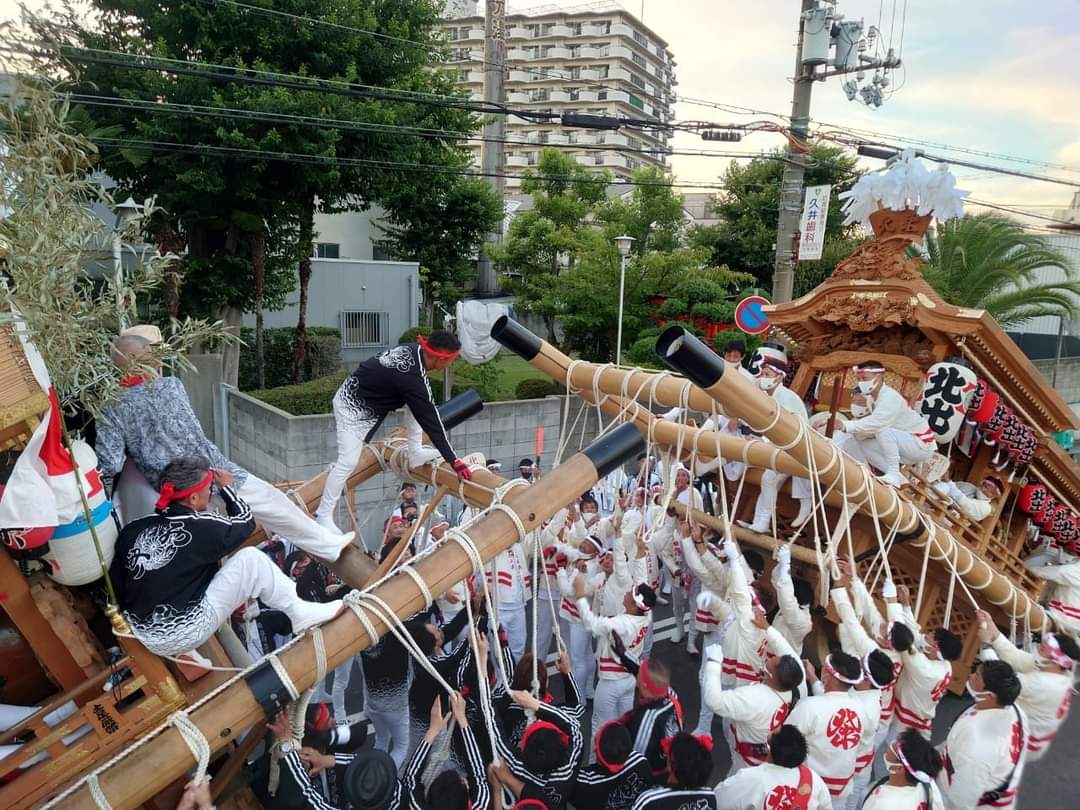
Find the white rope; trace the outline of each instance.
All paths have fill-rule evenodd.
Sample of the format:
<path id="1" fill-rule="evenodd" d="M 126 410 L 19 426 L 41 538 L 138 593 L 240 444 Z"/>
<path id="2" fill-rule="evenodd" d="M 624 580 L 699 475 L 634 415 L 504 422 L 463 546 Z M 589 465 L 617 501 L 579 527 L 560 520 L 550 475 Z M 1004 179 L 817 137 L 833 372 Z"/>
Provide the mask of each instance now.
<path id="1" fill-rule="evenodd" d="M 189 748 L 196 762 L 196 769 L 192 780 L 197 784 L 205 780 L 211 754 L 210 744 L 203 733 L 185 711 L 181 710 L 174 713 L 169 717 L 169 721 L 177 730 Z"/>
<path id="2" fill-rule="evenodd" d="M 430 608 L 433 602 L 431 591 L 422 577 L 413 566 L 408 565 L 398 567 L 397 572 L 404 574 L 410 577 L 416 585 L 424 600 L 425 608 Z"/>
<path id="3" fill-rule="evenodd" d="M 276 654 L 271 654 L 266 659 L 274 670 L 281 682 L 288 692 L 293 701 L 297 700 L 300 695 L 288 672 Z"/>
<path id="4" fill-rule="evenodd" d="M 113 810 L 113 809 L 102 789 L 98 777 L 97 772 L 93 772 L 85 779 L 93 801 L 100 810 Z"/>

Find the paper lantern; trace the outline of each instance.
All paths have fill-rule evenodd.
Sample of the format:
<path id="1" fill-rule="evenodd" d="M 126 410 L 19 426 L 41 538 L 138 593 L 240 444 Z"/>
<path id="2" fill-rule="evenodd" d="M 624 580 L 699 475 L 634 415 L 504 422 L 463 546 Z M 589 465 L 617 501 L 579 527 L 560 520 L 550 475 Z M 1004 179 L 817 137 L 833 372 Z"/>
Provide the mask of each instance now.
<path id="1" fill-rule="evenodd" d="M 974 371 L 964 366 L 953 363 L 936 363 L 930 367 L 925 375 L 921 394 L 915 403 L 915 410 L 925 417 L 937 443 L 946 444 L 954 439 L 962 424 L 970 401 L 977 386 L 977 379 Z"/>
<path id="2" fill-rule="evenodd" d="M 977 424 L 985 424 L 993 414 L 1000 399 L 999 395 L 990 389 L 985 380 L 979 380 L 968 404 L 967 421 Z"/>
<path id="3" fill-rule="evenodd" d="M 1053 535 L 1055 534 L 1054 529 L 1056 523 L 1059 519 L 1059 514 L 1068 513 L 1068 507 L 1063 504 L 1056 504 L 1052 509 L 1048 509 L 1044 512 L 1042 520 L 1040 525 L 1042 530 Z"/>
<path id="4" fill-rule="evenodd" d="M 1046 487 L 1038 483 L 1029 483 L 1020 489 L 1017 500 L 1017 505 L 1020 510 L 1026 514 L 1030 515 L 1042 509 L 1048 494 Z"/>
<path id="5" fill-rule="evenodd" d="M 1057 499 L 1053 495 L 1047 494 L 1040 508 L 1035 511 L 1031 514 L 1031 518 L 1034 523 L 1041 525 L 1049 512 L 1052 512 L 1058 505 Z"/>

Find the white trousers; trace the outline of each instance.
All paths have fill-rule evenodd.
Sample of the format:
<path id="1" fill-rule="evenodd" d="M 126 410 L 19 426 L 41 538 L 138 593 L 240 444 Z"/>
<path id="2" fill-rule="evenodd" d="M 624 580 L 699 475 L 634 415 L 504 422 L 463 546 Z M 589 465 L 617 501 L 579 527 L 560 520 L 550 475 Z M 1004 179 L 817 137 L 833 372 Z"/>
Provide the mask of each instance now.
<path id="1" fill-rule="evenodd" d="M 930 459 L 935 445 L 920 440 L 910 433 L 887 427 L 874 436 L 866 438 L 859 438 L 851 434 L 845 434 L 845 440 L 842 445 L 843 449 L 858 461 L 866 461 L 887 475 L 900 475 L 900 464 L 920 464 Z"/>
<path id="2" fill-rule="evenodd" d="M 214 612 L 216 621 L 215 628 L 228 621 L 232 613 L 251 599 L 260 599 L 268 608 L 281 610 L 291 615 L 295 609 L 304 602 L 297 596 L 295 583 L 284 574 L 264 553 L 253 547 L 248 547 L 240 550 L 226 560 L 207 588 L 203 598 Z M 192 646 L 197 646 L 208 640 L 208 636 Z"/>
<path id="3" fill-rule="evenodd" d="M 579 688 L 582 692 L 581 699 L 586 700 L 594 694 L 595 688 L 593 683 L 596 667 L 596 660 L 593 648 L 593 637 L 591 632 L 581 624 L 576 622 L 570 622 L 567 640 L 568 651 L 571 659 L 571 666 Z"/>
<path id="4" fill-rule="evenodd" d="M 383 705 L 374 701 L 365 691 L 364 713 L 371 722 L 375 733 L 374 747 L 389 754 L 400 772 L 410 748 L 410 719 L 405 697 L 406 691 L 402 691 L 399 705 Z"/>
<path id="5" fill-rule="evenodd" d="M 681 582 L 681 577 L 671 576 L 671 597 L 674 625 L 671 641 L 677 644 L 682 641 L 684 623 L 687 613 L 691 608 L 691 604 Z M 693 613 L 691 613 L 690 629 L 693 633 Z M 696 609 L 696 605 L 692 606 Z"/>
<path id="6" fill-rule="evenodd" d="M 526 609 L 524 603 L 516 604 L 500 603 L 497 608 L 499 624 L 506 631 L 508 644 L 515 662 L 519 661 L 524 653 L 528 637 L 527 628 Z"/>
<path id="7" fill-rule="evenodd" d="M 761 489 L 755 505 L 753 524 L 754 528 L 769 527 L 775 514 L 776 505 L 780 489 L 791 476 L 768 469 L 762 473 Z M 801 500 L 811 498 L 811 486 L 809 480 L 796 477 L 792 483 L 792 497 Z"/>
<path id="8" fill-rule="evenodd" d="M 696 610 L 697 598 L 701 591 L 701 583 L 696 577 L 692 577 L 690 586 L 687 597 L 690 616 L 687 642 L 688 648 L 693 647 L 697 648 L 697 640 L 700 633 L 697 627 L 696 616 Z"/>
<path id="9" fill-rule="evenodd" d="M 699 695 L 704 696 L 705 665 L 708 660 L 703 651 L 711 644 L 721 642 L 721 634 L 717 631 L 702 634 L 701 645 L 702 653 L 698 676 L 699 688 Z M 711 736 L 714 714 L 702 698 L 700 702 L 699 717 L 694 734 Z"/>
<path id="10" fill-rule="evenodd" d="M 351 407 L 345 400 L 340 389 L 333 399 L 333 412 L 335 419 L 335 429 L 337 444 L 337 458 L 327 476 L 320 502 L 315 515 L 317 521 L 324 526 L 333 526 L 334 511 L 344 489 L 346 481 L 358 463 L 364 447 L 366 435 L 377 425 L 376 420 L 357 419 Z"/>
<path id="11" fill-rule="evenodd" d="M 600 728 L 606 723 L 616 719 L 633 709 L 636 682 L 634 677 L 628 676 L 615 679 L 600 678 L 596 686 L 591 725 L 592 735 L 594 739 Z M 595 761 L 595 747 L 590 745 L 590 761 Z"/>
<path id="12" fill-rule="evenodd" d="M 339 532 L 319 525 L 283 492 L 261 479 L 249 473 L 247 479 L 238 493 L 251 509 L 254 519 L 269 532 L 280 535 L 308 553 L 330 561 L 336 560 L 340 553 L 342 540 Z"/>

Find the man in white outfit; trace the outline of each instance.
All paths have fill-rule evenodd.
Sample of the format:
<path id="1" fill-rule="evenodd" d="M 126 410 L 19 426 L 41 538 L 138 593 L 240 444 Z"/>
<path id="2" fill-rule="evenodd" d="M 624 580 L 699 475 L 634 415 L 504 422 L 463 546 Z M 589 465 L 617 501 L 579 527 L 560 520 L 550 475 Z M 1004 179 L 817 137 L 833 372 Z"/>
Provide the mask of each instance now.
<path id="1" fill-rule="evenodd" d="M 777 405 L 784 410 L 797 416 L 802 423 L 808 424 L 806 408 L 800 397 L 783 384 L 788 370 L 786 354 L 780 350 L 763 346 L 758 352 L 760 356 L 760 370 L 757 378 L 759 387 L 776 401 Z M 759 533 L 771 533 L 779 490 L 790 476 L 768 468 L 762 475 L 761 487 L 752 522 L 737 521 L 741 525 Z M 807 521 L 811 514 L 812 503 L 810 482 L 803 478 L 795 478 L 792 483 L 792 495 L 800 502 L 799 512 L 792 524 L 797 528 Z"/>
<path id="2" fill-rule="evenodd" d="M 767 745 L 768 761 L 753 768 L 740 768 L 715 787 L 717 810 L 779 810 L 801 808 L 805 810 L 831 810 L 832 802 L 828 790 L 820 776 L 807 765 L 807 742 L 799 729 L 792 725 L 784 725 L 769 737 Z"/>
<path id="3" fill-rule="evenodd" d="M 893 486 L 903 486 L 908 481 L 900 472 L 901 464 L 920 464 L 930 459 L 935 447 L 935 436 L 924 417 L 913 409 L 899 392 L 885 384 L 885 368 L 876 361 L 867 361 L 854 368 L 858 391 L 872 400 L 872 409 L 869 415 L 843 422 L 840 426 L 844 435 L 838 444 L 856 460 L 868 462 L 883 472 L 882 480 Z"/>
<path id="4" fill-rule="evenodd" d="M 989 613 L 978 609 L 976 616 L 981 641 L 990 646 L 980 654 L 983 661 L 999 658 L 1012 666 L 1021 684 L 1021 691 L 1016 703 L 1028 718 L 1027 737 L 1027 757 L 1029 762 L 1040 759 L 1047 751 L 1069 711 L 1075 680 L 1075 664 L 1080 658 L 1080 647 L 1072 637 L 1056 633 L 1045 633 L 1035 653 L 1024 652 L 1011 643 L 995 626 Z"/>
<path id="5" fill-rule="evenodd" d="M 975 704 L 955 721 L 941 750 L 943 768 L 937 779 L 947 810 L 968 810 L 979 807 L 991 807 L 1011 810 L 1015 804 L 1026 758 L 1027 719 L 1016 703 L 1022 687 L 1012 668 L 1004 660 L 982 662 L 968 680 L 968 688 L 975 700 Z"/>

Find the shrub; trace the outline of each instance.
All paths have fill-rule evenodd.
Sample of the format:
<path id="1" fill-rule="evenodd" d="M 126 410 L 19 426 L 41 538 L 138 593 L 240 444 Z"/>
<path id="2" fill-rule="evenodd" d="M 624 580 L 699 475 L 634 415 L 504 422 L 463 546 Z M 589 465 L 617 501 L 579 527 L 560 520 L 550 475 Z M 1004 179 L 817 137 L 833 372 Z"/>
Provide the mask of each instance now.
<path id="1" fill-rule="evenodd" d="M 658 308 L 658 314 L 664 318 L 678 318 L 686 316 L 689 310 L 686 300 L 677 298 L 669 298 Z"/>
<path id="2" fill-rule="evenodd" d="M 728 302 L 703 302 L 692 305 L 691 314 L 696 317 L 702 317 L 713 323 L 729 323 L 733 321 L 734 317 L 734 305 Z"/>
<path id="3" fill-rule="evenodd" d="M 317 415 L 331 413 L 333 397 L 346 376 L 341 373 L 326 376 L 297 385 L 288 385 L 249 392 L 253 397 L 293 415 Z"/>
<path id="4" fill-rule="evenodd" d="M 411 328 L 402 333 L 398 340 L 398 344 L 412 343 L 416 342 L 418 336 L 422 335 L 426 337 L 430 335 L 433 330 L 430 326 L 420 326 Z"/>
<path id="5" fill-rule="evenodd" d="M 566 391 L 565 387 L 551 380 L 534 379 L 525 379 L 518 383 L 515 390 L 515 399 L 519 400 L 538 399 L 554 395 L 564 395 Z"/>
<path id="6" fill-rule="evenodd" d="M 739 330 L 731 329 L 714 334 L 711 343 L 716 352 L 722 354 L 726 343 L 730 340 L 737 339 L 743 341 L 747 350 L 747 356 L 751 356 L 762 343 L 761 336 L 749 335 Z"/>
<path id="7" fill-rule="evenodd" d="M 306 344 L 303 380 L 311 380 L 341 371 L 341 337 L 338 329 L 325 327 L 307 327 L 306 332 Z M 292 384 L 292 357 L 295 344 L 295 328 L 291 327 L 264 329 L 264 361 L 266 390 Z M 255 348 L 254 329 L 246 328 L 240 332 L 245 344 L 241 347 L 239 371 L 239 388 L 246 391 L 256 388 Z"/>

